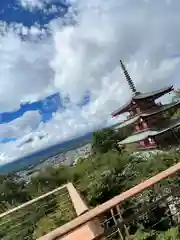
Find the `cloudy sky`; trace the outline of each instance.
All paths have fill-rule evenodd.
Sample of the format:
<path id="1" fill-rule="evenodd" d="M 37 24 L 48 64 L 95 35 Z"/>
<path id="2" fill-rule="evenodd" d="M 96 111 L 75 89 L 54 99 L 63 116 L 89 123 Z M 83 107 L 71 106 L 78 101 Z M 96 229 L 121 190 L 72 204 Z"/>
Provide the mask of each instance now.
<path id="1" fill-rule="evenodd" d="M 149 91 L 172 84 L 179 87 L 180 61 L 180 17 L 179 13 L 180 5 L 180 0 L 85 0 L 0 0 L 0 7 L 0 146 L 0 165 L 26 154 L 55 143 L 64 141 L 87 133 L 93 130 L 114 123 L 109 114 L 125 103 L 131 95 L 126 82 L 120 70 L 119 63 L 120 58 L 125 62 L 139 91 Z M 28 144 L 24 143 L 31 139 Z"/>

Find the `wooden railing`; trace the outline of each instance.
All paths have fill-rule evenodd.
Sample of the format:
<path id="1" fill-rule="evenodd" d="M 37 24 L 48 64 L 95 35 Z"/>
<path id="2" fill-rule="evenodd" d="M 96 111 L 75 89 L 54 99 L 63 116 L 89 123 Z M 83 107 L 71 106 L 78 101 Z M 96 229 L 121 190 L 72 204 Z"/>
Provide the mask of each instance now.
<path id="1" fill-rule="evenodd" d="M 149 220 L 149 216 L 156 212 L 157 217 L 153 219 L 154 223 L 149 224 L 153 230 L 155 225 L 156 227 L 166 219 L 168 227 L 175 226 L 180 223 L 180 197 L 179 178 L 178 174 L 180 170 L 180 162 L 164 171 L 146 180 L 104 203 L 90 210 L 88 208 L 72 183 L 65 185 L 36 198 L 4 213 L 0 214 L 0 239 L 35 239 L 40 236 L 39 240 L 53 240 L 57 239 L 68 240 L 78 240 L 119 239 L 123 240 L 132 239 L 132 235 L 136 233 L 132 231 L 132 227 L 136 226 L 140 224 L 146 225 Z M 72 215 L 66 224 L 55 229 L 44 229 L 43 236 L 39 232 L 37 235 L 37 221 L 34 221 L 34 213 L 41 215 L 39 219 L 44 217 L 45 223 L 50 217 L 54 217 L 53 213 L 60 213 L 62 208 L 64 208 L 63 214 Z M 161 208 L 161 214 L 157 213 Z M 27 232 L 27 226 L 29 227 Z"/>
<path id="2" fill-rule="evenodd" d="M 95 220 L 99 219 L 103 225 L 103 233 L 101 230 L 96 237 L 90 239 L 111 239 L 112 236 L 118 235 L 118 238 L 112 238 L 115 239 L 130 239 L 131 231 L 129 230 L 132 223 L 132 221 L 141 221 L 142 214 L 148 214 L 158 208 L 160 208 L 160 204 L 166 204 L 171 213 L 171 220 L 172 218 L 173 212 L 171 208 L 173 204 L 177 203 L 179 198 L 180 200 L 179 189 L 167 182 L 162 189 L 160 187 L 164 181 L 173 176 L 180 171 L 180 162 L 164 171 L 148 179 L 128 190 L 87 212 L 64 225 L 58 228 L 44 236 L 38 239 L 41 240 L 70 239 L 73 238 L 65 238 L 71 235 L 80 228 L 86 224 L 91 223 Z M 133 211 L 128 216 L 127 211 L 126 203 L 132 200 L 136 200 L 137 207 L 134 207 Z M 154 199 L 150 199 L 149 191 L 153 191 L 155 195 Z M 174 214 L 174 217 L 180 213 L 178 209 Z M 108 224 L 112 225 L 112 221 L 114 226 L 107 227 Z M 89 239 L 84 237 L 78 240 Z M 164 214 L 160 214 L 163 216 L 158 216 L 164 218 Z M 162 221 L 161 219 L 156 221 Z"/>
<path id="3" fill-rule="evenodd" d="M 35 239 L 54 229 L 52 224 L 55 217 L 58 222 L 60 216 L 66 215 L 63 220 L 64 222 L 67 218 L 69 221 L 78 216 L 88 211 L 88 209 L 86 205 L 75 188 L 72 183 L 68 183 L 49 192 L 27 202 L 21 205 L 0 214 L 0 239 L 6 239 L 10 240 L 19 239 L 25 240 L 26 239 Z M 39 223 L 43 218 L 45 222 L 50 222 L 52 226 L 48 226 L 48 228 L 41 229 L 42 222 L 40 225 Z"/>

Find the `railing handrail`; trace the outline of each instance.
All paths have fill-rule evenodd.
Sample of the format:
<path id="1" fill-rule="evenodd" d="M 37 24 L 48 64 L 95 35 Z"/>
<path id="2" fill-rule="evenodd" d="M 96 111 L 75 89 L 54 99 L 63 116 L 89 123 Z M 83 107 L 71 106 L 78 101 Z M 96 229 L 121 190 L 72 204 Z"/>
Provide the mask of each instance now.
<path id="1" fill-rule="evenodd" d="M 78 217 L 79 216 L 83 214 L 89 210 L 87 206 L 83 200 L 82 199 L 80 195 L 77 191 L 73 184 L 72 183 L 68 183 L 67 185 L 67 189 L 73 205 L 76 213 Z"/>
<path id="2" fill-rule="evenodd" d="M 67 187 L 67 184 L 64 185 L 59 187 L 40 196 L 22 204 L 3 213 L 1 214 L 0 215 L 0 220 L 3 216 L 4 217 L 10 214 L 18 211 L 19 210 L 37 202 L 40 200 L 45 198 L 57 192 L 62 189 Z"/>
<path id="3" fill-rule="evenodd" d="M 128 199 L 149 188 L 155 184 L 175 174 L 179 171 L 180 171 L 180 163 L 177 163 L 177 164 L 144 181 L 128 190 L 115 197 L 100 205 L 89 211 L 81 216 L 78 217 L 64 225 L 41 237 L 37 240 L 54 240 L 67 234 L 71 232 L 86 223 L 94 219 L 105 212 L 123 202 L 123 201 Z"/>

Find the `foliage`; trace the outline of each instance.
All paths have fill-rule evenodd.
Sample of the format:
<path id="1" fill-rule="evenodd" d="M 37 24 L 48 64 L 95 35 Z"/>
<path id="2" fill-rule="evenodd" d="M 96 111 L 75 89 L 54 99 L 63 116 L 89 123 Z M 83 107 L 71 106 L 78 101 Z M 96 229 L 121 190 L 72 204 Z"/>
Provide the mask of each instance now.
<path id="1" fill-rule="evenodd" d="M 179 227 L 173 227 L 169 229 L 168 230 L 163 232 L 151 231 L 146 231 L 138 230 L 134 236 L 133 235 L 133 240 L 176 240 L 180 239 L 180 236 Z"/>
<path id="2" fill-rule="evenodd" d="M 171 228 L 166 231 L 159 234 L 158 233 L 157 240 L 176 240 L 180 239 L 180 236 L 179 227 L 174 227 L 172 228 Z"/>
<path id="3" fill-rule="evenodd" d="M 36 227 L 33 234 L 34 239 L 36 239 L 55 229 L 55 228 L 63 225 L 74 218 L 75 217 L 75 213 L 72 205 L 70 203 L 67 209 L 67 197 L 63 197 L 63 200 L 60 195 L 56 200 L 57 202 L 55 208 L 52 209 L 52 211 L 40 218 L 39 221 L 36 222 Z"/>
<path id="4" fill-rule="evenodd" d="M 179 89 L 177 90 L 176 90 L 174 99 L 172 100 L 176 101 L 180 101 L 180 89 Z M 173 118 L 179 118 L 180 116 L 180 110 L 179 107 L 175 113 L 174 112 Z"/>
<path id="5" fill-rule="evenodd" d="M 127 164 L 127 168 L 132 160 L 132 156 L 124 153 L 120 155 L 118 152 L 111 151 L 104 154 L 99 154 L 95 156 L 89 158 L 77 163 L 77 164 L 73 170 L 73 174 L 75 177 L 75 182 L 78 182 L 78 187 L 86 198 L 89 204 L 94 206 L 103 202 L 109 199 L 117 194 L 125 188 L 126 181 L 127 179 L 125 175 L 122 171 L 126 166 Z"/>
<path id="6" fill-rule="evenodd" d="M 155 240 L 156 239 L 156 235 L 154 231 L 150 232 L 151 231 L 146 231 L 138 230 L 133 238 L 135 240 Z"/>
<path id="7" fill-rule="evenodd" d="M 175 91 L 175 95 L 173 99 L 175 101 L 179 101 L 180 99 L 180 89 L 178 89 Z"/>
<path id="8" fill-rule="evenodd" d="M 163 114 L 165 118 L 170 119 L 176 119 L 180 117 L 180 109 L 178 108 L 170 108 L 170 110 L 169 108 L 167 112 L 166 110 Z M 172 97 L 172 102 L 175 102 L 180 101 L 180 89 L 177 89 L 175 92 L 175 94 L 173 98 Z"/>
<path id="9" fill-rule="evenodd" d="M 176 119 L 180 117 L 180 109 L 179 108 L 175 110 L 172 109 L 169 113 L 167 113 L 170 119 L 171 118 L 176 118 Z M 180 101 L 180 89 L 178 89 L 175 91 L 175 95 L 172 100 L 175 102 Z"/>
<path id="10" fill-rule="evenodd" d="M 31 180 L 27 185 L 26 187 L 31 196 L 35 197 L 36 196 L 40 195 L 53 189 L 68 182 L 71 178 L 70 173 L 71 175 L 71 171 L 69 167 L 65 166 L 61 166 L 57 168 L 49 167 L 46 168 L 41 170 L 38 175 L 35 175 L 35 176 L 31 178 Z"/>
<path id="11" fill-rule="evenodd" d="M 124 132 L 123 131 L 119 132 L 117 132 L 111 128 L 107 128 L 100 131 L 94 133 L 92 139 L 92 147 L 93 153 L 97 154 L 98 153 L 106 153 L 111 150 L 116 150 L 119 152 L 121 152 L 121 148 L 119 147 L 118 142 L 122 140 L 126 137 Z"/>
<path id="12" fill-rule="evenodd" d="M 25 188 L 25 182 L 16 175 L 14 174 L 9 174 L 7 175 L 0 175 L 0 204 L 1 202 L 0 213 L 1 211 L 1 207 L 3 211 L 5 207 L 15 206 L 30 199 L 30 196 L 28 192 Z"/>

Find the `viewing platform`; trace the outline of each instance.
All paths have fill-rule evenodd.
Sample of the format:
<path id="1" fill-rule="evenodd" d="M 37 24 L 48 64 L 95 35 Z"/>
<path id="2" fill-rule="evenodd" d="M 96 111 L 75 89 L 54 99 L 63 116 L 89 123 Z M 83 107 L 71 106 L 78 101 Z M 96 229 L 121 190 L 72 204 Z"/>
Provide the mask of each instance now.
<path id="1" fill-rule="evenodd" d="M 177 178 L 180 171 L 180 163 L 179 163 L 171 167 L 146 180 L 102 204 L 92 209 L 88 209 L 88 207 L 72 183 L 67 184 L 30 201 L 23 204 L 0 215 L 0 234 L 3 235 L 2 228 L 6 232 L 6 236 L 0 239 L 27 239 L 50 240 L 60 239 L 65 240 L 90 240 L 115 239 L 128 240 L 133 239 L 137 231 L 132 227 L 139 223 L 148 224 L 148 215 L 152 216 L 154 229 L 158 229 L 158 226 L 166 225 L 176 227 L 180 222 L 180 188 L 171 183 L 171 179 Z M 43 220 L 47 227 L 42 230 L 38 225 L 33 226 L 33 219 L 31 219 L 31 215 L 32 211 L 40 211 L 47 217 Z M 24 224 L 32 224 L 32 229 L 33 233 L 24 233 L 23 228 L 19 229 L 19 223 L 23 221 Z M 61 225 L 63 216 L 63 214 L 67 214 L 69 217 L 69 221 Z M 59 219 L 59 227 L 54 229 L 53 228 L 52 219 L 55 218 L 57 223 Z M 132 208 L 127 208 L 127 203 L 133 202 Z M 59 204 L 53 200 L 58 199 Z"/>

